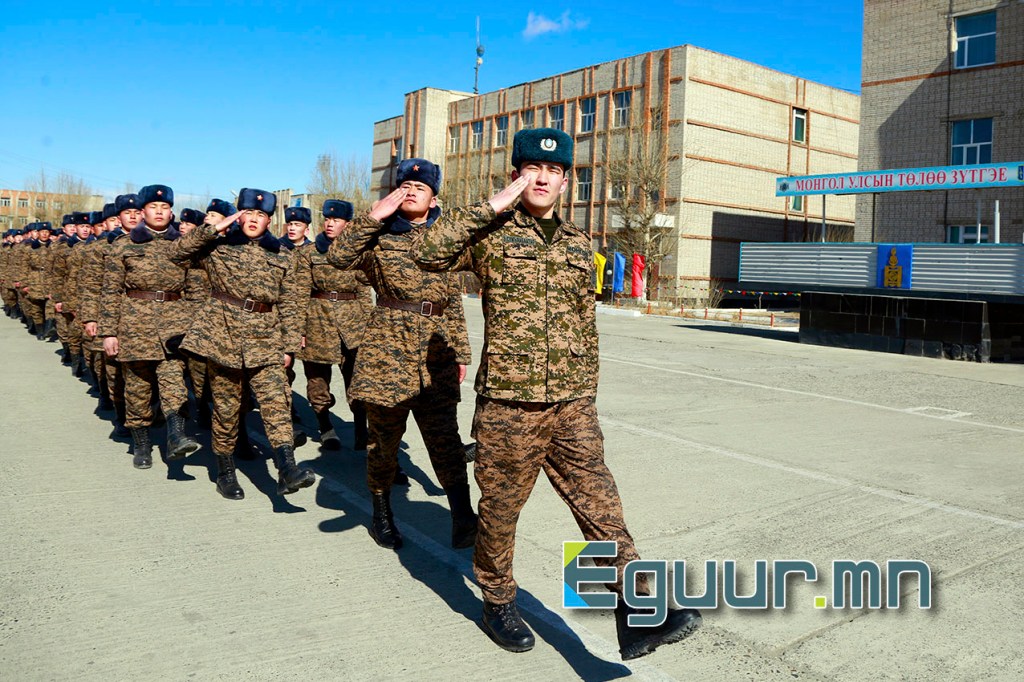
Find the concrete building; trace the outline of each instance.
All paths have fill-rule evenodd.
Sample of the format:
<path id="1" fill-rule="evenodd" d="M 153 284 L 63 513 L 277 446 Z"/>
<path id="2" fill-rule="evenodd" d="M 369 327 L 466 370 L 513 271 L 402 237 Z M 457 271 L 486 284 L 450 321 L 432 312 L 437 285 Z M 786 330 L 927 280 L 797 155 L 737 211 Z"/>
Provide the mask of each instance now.
<path id="1" fill-rule="evenodd" d="M 418 155 L 442 164 L 446 179 L 441 199 L 455 204 L 487 197 L 508 181 L 512 138 L 519 129 L 546 126 L 562 128 L 576 140 L 576 161 L 571 186 L 558 209 L 561 215 L 590 230 L 595 250 L 605 252 L 616 249 L 616 235 L 635 190 L 613 180 L 611 169 L 647 142 L 654 141 L 651 157 L 661 161 L 661 187 L 651 193 L 658 205 L 653 223 L 672 235 L 671 246 L 650 279 L 649 294 L 661 298 L 701 298 L 711 280 L 736 281 L 740 242 L 820 239 L 822 203 L 774 197 L 774 183 L 777 176 L 846 172 L 856 170 L 860 103 L 857 95 L 686 44 L 600 64 L 479 95 L 426 88 L 405 95 L 404 114 L 375 123 L 371 189 L 382 195 L 393 187 L 393 171 L 399 160 Z M 827 234 L 834 239 L 852 239 L 855 209 L 854 197 L 829 198 Z"/>
<path id="2" fill-rule="evenodd" d="M 277 201 L 277 209 L 271 218 L 270 231 L 277 236 L 283 236 L 285 222 L 284 217 L 285 209 L 289 207 L 306 207 L 311 209 L 315 215 L 313 196 L 307 193 L 294 193 L 290 188 L 274 191 Z M 314 215 L 309 237 L 314 238 L 319 231 L 319 223 L 318 216 Z"/>
<path id="3" fill-rule="evenodd" d="M 1024 161 L 1024 1 L 1008 0 L 865 0 L 859 170 L 871 170 Z M 1024 188 L 862 194 L 857 203 L 857 241 L 975 242 L 980 204 L 982 242 L 994 241 L 995 200 L 1000 204 L 1001 241 L 1020 242 L 1024 233 Z"/>
<path id="4" fill-rule="evenodd" d="M 62 215 L 75 211 L 101 210 L 104 203 L 102 195 L 74 195 L 11 189 L 0 189 L 0 231 L 12 228 L 20 228 L 31 222 L 42 221 L 50 221 L 59 226 Z"/>

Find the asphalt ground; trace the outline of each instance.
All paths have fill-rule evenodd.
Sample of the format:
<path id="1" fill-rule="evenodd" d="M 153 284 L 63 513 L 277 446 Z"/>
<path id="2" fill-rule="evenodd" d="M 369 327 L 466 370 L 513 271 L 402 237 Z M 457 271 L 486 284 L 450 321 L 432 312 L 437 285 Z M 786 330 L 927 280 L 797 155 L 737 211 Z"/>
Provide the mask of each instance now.
<path id="1" fill-rule="evenodd" d="M 819 569 L 818 583 L 790 577 L 785 609 L 705 609 L 703 628 L 687 640 L 626 664 L 619 660 L 611 613 L 562 609 L 562 542 L 581 538 L 568 510 L 540 480 L 520 520 L 516 561 L 522 612 L 538 636 L 534 651 L 517 655 L 497 649 L 475 624 L 482 605 L 472 581 L 471 550 L 450 550 L 447 502 L 435 481 L 416 427 L 410 423 L 401 459 L 413 485 L 395 491 L 395 513 L 407 544 L 397 554 L 377 547 L 366 533 L 370 510 L 363 453 L 352 452 L 348 409 L 335 407 L 343 451 L 322 453 L 313 440 L 297 452 L 319 475 L 315 486 L 284 498 L 275 495 L 275 474 L 268 460 L 241 464 L 245 501 L 224 501 L 211 484 L 209 447 L 180 462 L 134 471 L 126 443 L 109 439 L 110 426 L 83 384 L 58 363 L 56 345 L 37 342 L 15 321 L 0 318 L 0 666 L 2 680 L 351 679 L 759 679 L 1021 679 L 1024 537 L 1022 457 L 1024 367 L 961 363 L 801 345 L 792 331 L 745 329 L 670 318 L 601 316 L 601 383 L 598 401 L 609 465 L 616 476 L 631 530 L 644 559 L 687 560 L 687 593 L 701 593 L 704 561 L 737 562 L 740 596 L 754 592 L 757 560 L 808 560 Z M 923 560 L 932 570 L 932 607 L 921 610 L 917 580 L 900 583 L 901 608 L 832 608 L 830 569 L 833 560 L 886 561 Z M 482 320 L 477 300 L 465 300 L 475 356 L 482 344 Z M 459 423 L 468 442 L 474 396 L 470 378 L 464 388 Z M 298 398 L 306 432 L 316 433 L 308 403 Z M 262 434 L 257 413 L 251 413 L 249 430 Z M 829 606 L 815 609 L 814 598 L 825 595 Z"/>

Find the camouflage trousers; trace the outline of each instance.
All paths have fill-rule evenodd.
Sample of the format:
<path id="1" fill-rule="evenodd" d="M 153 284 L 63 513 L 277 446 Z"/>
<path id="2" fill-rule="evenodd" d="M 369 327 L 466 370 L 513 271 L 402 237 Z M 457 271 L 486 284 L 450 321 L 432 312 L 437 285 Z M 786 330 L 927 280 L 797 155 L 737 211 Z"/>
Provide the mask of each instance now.
<path id="1" fill-rule="evenodd" d="M 0 288 L 0 296 L 2 296 L 3 304 L 9 307 L 12 307 L 17 304 L 17 297 L 14 289 L 5 285 L 3 288 Z"/>
<path id="2" fill-rule="evenodd" d="M 101 391 L 105 389 L 109 392 L 107 372 L 107 365 L 104 361 L 105 352 L 100 351 L 90 350 L 84 347 L 84 354 L 88 367 L 96 378 L 98 383 L 97 389 Z"/>
<path id="3" fill-rule="evenodd" d="M 335 396 L 330 391 L 332 375 L 332 365 L 303 361 L 304 371 L 307 379 L 306 388 L 306 396 L 315 413 L 321 413 L 328 410 L 336 404 Z M 356 434 L 367 433 L 367 422 L 366 409 L 362 401 L 357 400 L 349 402 Z M 352 350 L 345 353 L 345 361 L 340 367 L 345 388 L 347 393 L 352 381 L 356 351 Z"/>
<path id="4" fill-rule="evenodd" d="M 187 402 L 187 393 L 184 382 L 184 361 L 176 358 L 168 358 L 161 361 L 141 361 L 121 363 L 121 369 L 124 375 L 124 394 L 126 409 L 125 427 L 136 428 L 152 425 L 154 416 L 152 408 L 153 390 L 158 389 L 161 408 L 165 415 L 179 413 Z"/>
<path id="5" fill-rule="evenodd" d="M 38 328 L 44 323 L 44 313 L 45 299 L 32 299 L 25 295 L 20 295 L 20 302 L 21 308 L 27 319 L 34 323 Z"/>
<path id="6" fill-rule="evenodd" d="M 206 358 L 189 354 L 186 358 L 186 362 L 189 375 L 192 385 L 195 398 L 198 401 L 204 400 L 204 396 L 208 395 L 207 385 L 208 377 L 207 362 Z"/>
<path id="7" fill-rule="evenodd" d="M 370 403 L 365 404 L 368 426 L 367 465 L 367 483 L 371 493 L 380 494 L 390 490 L 398 465 L 397 455 L 410 411 L 418 426 L 438 482 L 446 491 L 468 482 L 464 448 L 458 431 L 457 402 L 428 391 L 391 407 L 387 407 Z"/>
<path id="8" fill-rule="evenodd" d="M 108 391 L 111 401 L 117 405 L 124 405 L 126 401 L 125 398 L 125 374 L 119 362 L 101 353 L 104 366 L 104 370 L 107 378 L 107 385 Z"/>
<path id="9" fill-rule="evenodd" d="M 71 317 L 68 313 L 58 313 L 56 317 L 56 330 L 59 342 L 63 344 L 68 342 L 68 324 Z"/>
<path id="10" fill-rule="evenodd" d="M 291 419 L 291 396 L 284 366 L 279 364 L 238 369 L 225 367 L 209 360 L 207 366 L 207 375 L 213 403 L 212 438 L 212 447 L 214 454 L 223 456 L 232 454 L 237 440 L 243 400 L 247 387 L 251 387 L 258 403 L 266 434 L 272 448 L 293 444 L 293 429 Z"/>
<path id="11" fill-rule="evenodd" d="M 47 320 L 54 319 L 55 321 L 59 314 L 56 313 L 55 304 L 51 298 L 47 298 L 45 301 L 44 310 L 44 319 Z"/>
<path id="12" fill-rule="evenodd" d="M 475 478 L 480 489 L 478 534 L 474 555 L 474 572 L 486 602 L 500 604 L 515 601 L 517 585 L 513 577 L 513 564 L 517 521 L 542 469 L 556 492 L 567 505 L 587 541 L 617 541 L 619 555 L 613 559 L 594 560 L 600 565 L 617 566 L 618 581 L 608 587 L 621 594 L 623 570 L 628 562 L 639 557 L 625 523 L 616 484 L 604 461 L 603 438 L 593 397 L 558 403 L 532 403 L 489 399 L 478 396 L 472 434 L 476 441 Z M 647 592 L 642 573 L 637 586 L 639 592 Z"/>
<path id="13" fill-rule="evenodd" d="M 68 345 L 72 357 L 83 353 L 83 343 L 84 331 L 83 326 L 73 314 L 69 313 L 62 313 L 58 316 L 65 320 L 66 337 L 65 341 Z"/>

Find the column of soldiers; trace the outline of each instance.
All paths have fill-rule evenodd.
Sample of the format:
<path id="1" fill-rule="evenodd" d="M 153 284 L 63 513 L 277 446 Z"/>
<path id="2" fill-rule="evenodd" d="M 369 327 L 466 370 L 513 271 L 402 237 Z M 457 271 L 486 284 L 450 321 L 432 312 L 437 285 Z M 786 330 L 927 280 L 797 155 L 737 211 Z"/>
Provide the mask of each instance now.
<path id="1" fill-rule="evenodd" d="M 87 372 L 104 409 L 113 406 L 119 435 L 131 434 L 135 468 L 152 467 L 152 430 L 161 414 L 166 425 L 165 459 L 183 459 L 201 448 L 189 430 L 209 426 L 219 494 L 231 500 L 244 498 L 233 459 L 247 454 L 245 412 L 257 403 L 278 472 L 278 494 L 291 494 L 316 482 L 312 471 L 296 463 L 291 386 L 296 358 L 303 360 L 307 395 L 325 452 L 341 448 L 331 417 L 333 366 L 338 365 L 354 423 L 354 449 L 366 448 L 366 479 L 373 506 L 368 532 L 377 545 L 397 552 L 403 542 L 390 501 L 391 486 L 408 483 L 396 457 L 410 414 L 416 422 L 435 473 L 449 500 L 452 548 L 474 547 L 474 573 L 483 595 L 482 629 L 500 648 L 518 653 L 532 649 L 536 640 L 517 609 L 517 585 L 512 572 L 517 521 L 541 470 L 571 511 L 585 540 L 617 542 L 618 554 L 602 564 L 615 567 L 617 580 L 606 587 L 620 595 L 615 614 L 621 656 L 630 660 L 688 636 L 702 623 L 699 611 L 673 609 L 659 626 L 634 625 L 638 612 L 623 601 L 625 565 L 639 557 L 626 524 L 615 481 L 604 461 L 603 437 L 596 412 L 598 344 L 594 303 L 595 276 L 589 235 L 554 211 L 570 182 L 574 141 L 561 130 L 521 130 L 513 140 L 511 183 L 484 203 L 441 211 L 438 199 L 442 171 L 427 159 L 407 159 L 397 167 L 397 189 L 358 217 L 349 202 L 331 199 L 323 204 L 324 229 L 310 242 L 311 211 L 300 207 L 285 208 L 286 233 L 279 239 L 267 232 L 277 201 L 272 192 L 243 187 L 234 206 L 217 198 L 202 212 L 186 208 L 175 222 L 173 189 L 155 184 L 118 198 L 101 212 L 68 215 L 53 247 L 48 223 L 7 232 L 0 260 L 0 285 L 7 314 L 20 317 L 41 340 L 49 335 L 48 318 L 76 375 Z M 474 475 L 481 494 L 476 512 L 471 502 L 466 457 L 457 422 L 460 387 L 471 359 L 458 271 L 473 271 L 481 282 L 486 339 L 476 379 Z M 649 595 L 645 573 L 637 573 L 631 591 Z M 198 422 L 188 429 L 189 382 Z"/>

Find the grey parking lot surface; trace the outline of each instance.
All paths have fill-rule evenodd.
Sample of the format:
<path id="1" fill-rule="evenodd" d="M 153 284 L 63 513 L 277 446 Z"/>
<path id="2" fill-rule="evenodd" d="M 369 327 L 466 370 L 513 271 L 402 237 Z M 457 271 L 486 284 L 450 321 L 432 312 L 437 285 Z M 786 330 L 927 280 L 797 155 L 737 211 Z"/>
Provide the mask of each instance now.
<path id="1" fill-rule="evenodd" d="M 313 440 L 297 451 L 319 474 L 316 486 L 285 498 L 275 496 L 273 467 L 267 460 L 241 464 L 245 501 L 231 502 L 218 497 L 208 475 L 208 446 L 178 466 L 157 462 L 150 471 L 132 470 L 127 443 L 109 440 L 110 424 L 94 415 L 95 401 L 58 361 L 54 344 L 38 343 L 12 320 L 0 319 L 0 547 L 0 678 L 9 680 L 82 679 L 693 679 L 1021 679 L 1024 500 L 1022 468 L 1024 366 L 972 364 L 800 345 L 792 331 L 753 330 L 659 317 L 601 316 L 600 409 L 609 465 L 616 476 L 631 530 L 645 559 L 687 560 L 687 592 L 700 593 L 704 560 L 736 561 L 742 595 L 753 591 L 756 560 L 808 560 L 821 571 L 818 584 L 791 578 L 786 609 L 705 611 L 704 626 L 692 638 L 625 665 L 619 660 L 611 614 L 562 609 L 562 542 L 580 538 L 571 516 L 546 483 L 539 482 L 520 521 L 516 565 L 524 615 L 539 637 L 533 652 L 512 655 L 495 647 L 475 624 L 482 604 L 472 581 L 471 550 L 450 550 L 447 507 L 413 423 L 401 457 L 413 485 L 395 491 L 396 517 L 407 543 L 397 554 L 377 548 L 365 531 L 370 511 L 363 453 L 352 453 L 348 410 L 335 407 L 345 450 L 321 453 Z M 831 594 L 827 571 L 833 560 L 899 560 L 925 560 L 933 572 L 933 608 L 919 610 L 916 581 L 905 582 L 899 609 L 815 609 L 814 597 Z M 479 301 L 465 299 L 476 360 L 484 337 Z M 459 420 L 467 442 L 473 409 L 472 373 L 464 387 Z M 304 430 L 315 433 L 313 414 L 300 397 Z M 249 428 L 261 433 L 255 412 Z"/>

